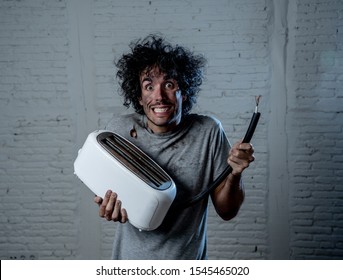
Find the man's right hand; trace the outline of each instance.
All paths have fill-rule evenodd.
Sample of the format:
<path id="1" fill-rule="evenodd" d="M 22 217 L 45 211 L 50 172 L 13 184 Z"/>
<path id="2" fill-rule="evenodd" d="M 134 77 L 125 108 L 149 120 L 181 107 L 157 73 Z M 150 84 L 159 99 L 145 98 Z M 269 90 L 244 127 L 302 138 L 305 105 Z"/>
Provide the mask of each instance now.
<path id="1" fill-rule="evenodd" d="M 112 190 L 108 190 L 103 198 L 96 196 L 93 201 L 99 205 L 99 216 L 106 219 L 106 220 L 111 221 L 111 220 L 115 222 L 126 223 L 128 220 L 128 216 L 126 210 L 123 208 L 121 208 L 121 202 L 118 198 L 116 193 L 111 191 Z"/>

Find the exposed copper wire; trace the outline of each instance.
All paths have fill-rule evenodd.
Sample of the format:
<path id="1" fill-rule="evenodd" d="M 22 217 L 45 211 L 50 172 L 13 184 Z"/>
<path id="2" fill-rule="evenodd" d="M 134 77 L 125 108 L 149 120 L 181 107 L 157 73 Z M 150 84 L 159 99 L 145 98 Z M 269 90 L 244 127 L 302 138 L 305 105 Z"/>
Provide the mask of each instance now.
<path id="1" fill-rule="evenodd" d="M 259 112 L 258 111 L 258 107 L 260 100 L 262 96 L 260 95 L 256 96 L 255 97 L 256 106 L 255 109 L 255 113 Z"/>

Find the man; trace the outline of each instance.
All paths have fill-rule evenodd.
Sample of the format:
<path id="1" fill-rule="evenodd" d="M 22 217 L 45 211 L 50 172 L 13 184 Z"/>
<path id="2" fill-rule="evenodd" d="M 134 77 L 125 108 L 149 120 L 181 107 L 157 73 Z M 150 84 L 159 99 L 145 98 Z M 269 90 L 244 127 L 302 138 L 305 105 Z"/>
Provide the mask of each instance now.
<path id="1" fill-rule="evenodd" d="M 173 46 L 157 35 L 148 37 L 131 45 L 131 52 L 122 56 L 117 63 L 118 71 L 116 76 L 120 79 L 125 106 L 135 108 L 135 113 L 112 119 L 106 128 L 121 135 L 139 147 L 157 162 L 173 179 L 177 187 L 177 195 L 168 213 L 160 227 L 153 231 L 140 231 L 128 223 L 128 214 L 121 206 L 120 197 L 110 190 L 101 198 L 96 196 L 95 201 L 99 206 L 99 215 L 109 221 L 119 221 L 115 231 L 115 237 L 113 247 L 113 259 L 207 259 L 206 243 L 207 215 L 208 197 L 189 207 L 184 206 L 185 202 L 209 187 L 229 163 L 234 171 L 209 195 L 219 216 L 226 221 L 236 216 L 244 198 L 244 192 L 241 180 L 241 174 L 254 159 L 252 145 L 238 142 L 231 147 L 219 121 L 214 118 L 190 113 L 202 81 L 202 70 L 205 65 L 205 59 L 180 46 Z"/>

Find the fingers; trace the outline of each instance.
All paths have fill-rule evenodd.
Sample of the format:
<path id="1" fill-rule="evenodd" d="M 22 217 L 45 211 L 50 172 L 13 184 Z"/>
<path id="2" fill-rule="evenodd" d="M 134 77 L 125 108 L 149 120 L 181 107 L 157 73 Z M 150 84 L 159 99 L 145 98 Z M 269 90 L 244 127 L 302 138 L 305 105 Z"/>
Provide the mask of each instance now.
<path id="1" fill-rule="evenodd" d="M 97 205 L 98 203 L 98 206 L 100 206 L 102 202 L 102 198 L 98 196 L 96 196 L 94 197 L 94 201 Z"/>
<path id="2" fill-rule="evenodd" d="M 111 221 L 111 220 L 115 222 L 119 221 L 119 222 L 123 223 L 127 222 L 128 218 L 128 217 L 127 213 L 125 209 L 121 208 L 121 201 L 117 198 L 117 194 L 116 193 L 111 191 L 112 190 L 108 190 L 102 200 L 100 197 L 95 197 L 94 200 L 99 206 L 99 216 L 106 219 L 106 220 Z"/>
<path id="3" fill-rule="evenodd" d="M 117 200 L 117 195 L 112 193 L 110 201 L 107 205 L 106 210 L 105 218 L 108 220 L 112 220 L 115 222 L 120 221 L 121 219 L 121 201 Z"/>
<path id="4" fill-rule="evenodd" d="M 99 208 L 99 216 L 104 218 L 106 214 L 106 208 L 108 203 L 110 199 L 110 197 L 112 193 L 112 191 L 108 190 L 105 195 L 104 198 L 103 198 Z"/>
<path id="5" fill-rule="evenodd" d="M 105 208 L 105 212 L 104 216 L 108 221 L 114 219 L 112 220 L 117 221 L 117 217 L 119 212 L 118 210 L 118 206 L 120 209 L 120 203 L 117 199 L 117 194 L 113 192 L 111 192 L 109 196 L 109 198 Z"/>
<path id="6" fill-rule="evenodd" d="M 254 149 L 252 145 L 253 144 L 247 143 L 240 143 L 237 148 L 239 149 L 237 150 L 243 151 L 248 154 L 252 154 L 254 153 Z"/>
<path id="7" fill-rule="evenodd" d="M 249 163 L 253 161 L 254 161 L 254 150 L 252 145 L 247 143 L 236 143 L 232 148 L 229 153 L 229 158 L 231 161 L 239 163 L 239 162 L 243 162 L 248 161 Z"/>
<path id="8" fill-rule="evenodd" d="M 240 175 L 243 171 L 245 169 L 249 166 L 249 164 L 255 160 L 255 158 L 253 154 L 254 150 L 253 146 L 249 143 L 245 143 L 237 142 L 232 148 L 229 153 L 228 162 L 232 168 L 233 170 L 232 174 L 236 175 Z"/>
<path id="9" fill-rule="evenodd" d="M 121 210 L 121 220 L 118 222 L 125 223 L 128 221 L 128 216 L 126 211 L 123 207 Z"/>

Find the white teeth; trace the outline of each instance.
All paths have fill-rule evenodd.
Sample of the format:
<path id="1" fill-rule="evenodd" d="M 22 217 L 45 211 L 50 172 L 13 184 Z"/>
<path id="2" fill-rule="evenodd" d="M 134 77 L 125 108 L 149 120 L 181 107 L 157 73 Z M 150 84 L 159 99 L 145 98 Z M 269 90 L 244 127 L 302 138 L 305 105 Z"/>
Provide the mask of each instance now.
<path id="1" fill-rule="evenodd" d="M 169 109 L 167 108 L 154 108 L 154 111 L 158 113 L 162 113 L 167 111 Z"/>

